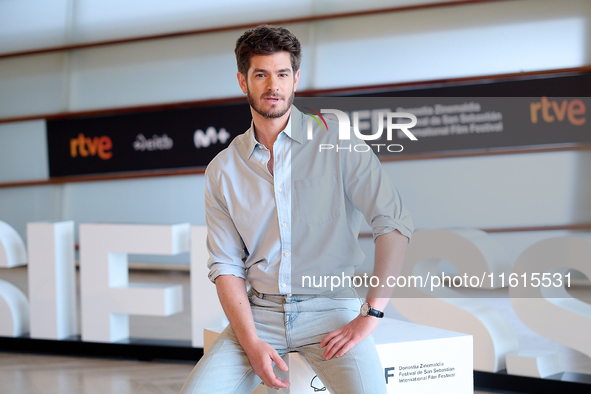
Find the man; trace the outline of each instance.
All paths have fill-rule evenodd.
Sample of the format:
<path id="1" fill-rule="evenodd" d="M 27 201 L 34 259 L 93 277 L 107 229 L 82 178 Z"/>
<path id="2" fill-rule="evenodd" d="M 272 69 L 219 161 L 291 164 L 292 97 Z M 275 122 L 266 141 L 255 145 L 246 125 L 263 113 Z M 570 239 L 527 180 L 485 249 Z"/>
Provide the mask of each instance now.
<path id="1" fill-rule="evenodd" d="M 384 393 L 386 389 L 380 362 L 370 335 L 376 327 L 391 292 L 378 294 L 378 289 L 370 289 L 363 309 L 353 289 L 346 285 L 338 289 L 306 288 L 305 277 L 327 273 L 351 278 L 354 268 L 364 260 L 357 241 L 361 212 L 373 227 L 376 249 L 374 274 L 383 280 L 400 272 L 405 249 L 413 229 L 411 219 L 373 153 L 343 152 L 318 154 L 318 143 L 333 142 L 337 135 L 313 128 L 318 139 L 309 141 L 304 138 L 308 118 L 292 105 L 300 74 L 301 47 L 297 38 L 286 29 L 265 25 L 245 32 L 237 41 L 235 50 L 238 66 L 238 81 L 249 102 L 253 118 L 251 128 L 237 138 L 211 162 L 207 169 L 205 198 L 208 239 L 210 278 L 215 283 L 220 301 L 230 324 L 196 366 L 181 393 L 251 393 L 261 381 L 270 388 L 286 388 L 290 383 L 275 376 L 273 362 L 282 371 L 287 371 L 287 366 L 281 357 L 290 352 L 299 352 L 309 363 L 331 393 Z"/>

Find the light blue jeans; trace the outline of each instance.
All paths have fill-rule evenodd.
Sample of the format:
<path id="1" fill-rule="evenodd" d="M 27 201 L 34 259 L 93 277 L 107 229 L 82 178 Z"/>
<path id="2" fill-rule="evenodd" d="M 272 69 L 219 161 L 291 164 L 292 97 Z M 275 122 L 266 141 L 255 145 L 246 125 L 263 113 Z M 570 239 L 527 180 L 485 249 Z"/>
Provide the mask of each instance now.
<path id="1" fill-rule="evenodd" d="M 328 360 L 323 359 L 324 348 L 319 347 L 320 342 L 327 333 L 342 327 L 359 315 L 360 302 L 359 298 L 336 298 L 265 295 L 250 291 L 249 297 L 258 337 L 273 346 L 281 357 L 290 352 L 297 352 L 305 358 L 331 394 L 377 394 L 386 393 L 384 373 L 372 337 L 367 338 L 341 357 Z M 218 337 L 210 349 L 196 365 L 181 390 L 181 394 L 192 394 L 231 393 L 250 394 L 262 382 L 254 372 L 245 353 L 239 344 L 229 325 Z"/>

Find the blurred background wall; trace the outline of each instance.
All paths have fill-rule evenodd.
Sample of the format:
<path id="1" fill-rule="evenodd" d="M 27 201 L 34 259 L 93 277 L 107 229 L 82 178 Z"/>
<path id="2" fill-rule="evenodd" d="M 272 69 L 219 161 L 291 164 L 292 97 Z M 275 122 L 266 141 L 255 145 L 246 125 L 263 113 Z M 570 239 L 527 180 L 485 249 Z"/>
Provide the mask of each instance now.
<path id="1" fill-rule="evenodd" d="M 490 2 L 288 24 L 304 45 L 299 90 L 325 89 L 582 67 L 591 63 L 591 2 L 584 0 L 519 0 Z M 44 120 L 17 120 L 35 115 L 203 100 L 242 96 L 235 75 L 234 42 L 244 29 L 48 53 L 0 58 L 0 120 L 15 120 L 0 123 L 0 184 L 49 179 Z M 389 162 L 384 164 L 413 214 L 417 228 L 475 227 L 482 228 L 558 225 L 590 221 L 589 174 L 591 156 L 586 150 L 507 155 Z M 314 0 L 256 1 L 220 0 L 213 2 L 182 0 L 159 1 L 147 0 L 4 0 L 0 2 L 0 54 L 72 44 L 278 20 L 351 11 L 438 2 L 432 0 L 360 1 Z M 176 176 L 74 183 L 0 187 L 0 220 L 10 223 L 25 239 L 26 222 L 45 220 L 74 220 L 77 224 L 87 222 L 204 224 L 203 175 Z M 497 234 L 513 258 L 535 240 L 557 234 L 553 232 Z M 181 256 L 175 263 L 188 264 L 188 256 Z M 371 258 L 371 240 L 364 241 Z"/>

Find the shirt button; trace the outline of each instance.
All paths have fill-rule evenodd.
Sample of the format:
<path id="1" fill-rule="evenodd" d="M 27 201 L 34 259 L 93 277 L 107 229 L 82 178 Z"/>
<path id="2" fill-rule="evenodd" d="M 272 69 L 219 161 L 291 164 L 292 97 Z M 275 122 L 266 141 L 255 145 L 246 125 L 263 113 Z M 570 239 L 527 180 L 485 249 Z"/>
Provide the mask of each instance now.
<path id="1" fill-rule="evenodd" d="M 289 252 L 285 252 L 284 255 L 285 257 L 289 257 Z"/>
<path id="2" fill-rule="evenodd" d="M 287 223 L 283 222 L 285 223 L 282 223 L 282 227 L 285 227 L 283 228 L 287 227 Z"/>
<path id="3" fill-rule="evenodd" d="M 285 282 L 284 284 L 283 282 L 282 287 L 285 288 L 286 286 Z"/>
<path id="4" fill-rule="evenodd" d="M 282 192 L 282 188 L 278 187 L 280 188 L 277 188 L 277 190 L 280 194 Z"/>
<path id="5" fill-rule="evenodd" d="M 259 162 L 263 165 L 265 164 L 265 161 L 263 161 Z"/>

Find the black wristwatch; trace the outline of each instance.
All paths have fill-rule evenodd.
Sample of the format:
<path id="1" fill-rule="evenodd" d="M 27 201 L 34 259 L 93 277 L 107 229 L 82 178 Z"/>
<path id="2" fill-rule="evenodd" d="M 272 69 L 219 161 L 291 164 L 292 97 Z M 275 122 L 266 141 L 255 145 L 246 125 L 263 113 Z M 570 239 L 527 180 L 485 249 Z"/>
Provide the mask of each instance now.
<path id="1" fill-rule="evenodd" d="M 383 312 L 372 308 L 369 303 L 365 302 L 361 307 L 360 309 L 360 313 L 362 317 L 371 316 L 378 318 L 382 318 L 385 314 Z"/>

